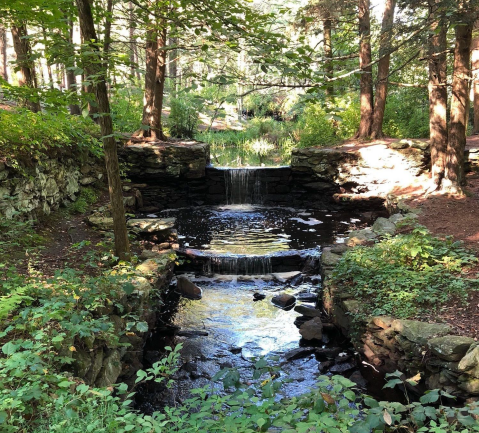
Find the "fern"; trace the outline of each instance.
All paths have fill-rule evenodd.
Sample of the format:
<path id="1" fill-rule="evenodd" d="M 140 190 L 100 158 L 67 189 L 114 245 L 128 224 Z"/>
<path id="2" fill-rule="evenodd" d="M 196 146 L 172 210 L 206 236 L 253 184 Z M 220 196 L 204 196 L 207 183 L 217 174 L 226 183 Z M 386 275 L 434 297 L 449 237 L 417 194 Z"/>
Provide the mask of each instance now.
<path id="1" fill-rule="evenodd" d="M 25 301 L 33 301 L 33 298 L 27 295 L 26 296 L 27 287 L 21 287 L 8 294 L 4 296 L 0 296 L 0 320 L 2 320 L 8 316 L 11 312 L 15 311 L 17 307 Z"/>

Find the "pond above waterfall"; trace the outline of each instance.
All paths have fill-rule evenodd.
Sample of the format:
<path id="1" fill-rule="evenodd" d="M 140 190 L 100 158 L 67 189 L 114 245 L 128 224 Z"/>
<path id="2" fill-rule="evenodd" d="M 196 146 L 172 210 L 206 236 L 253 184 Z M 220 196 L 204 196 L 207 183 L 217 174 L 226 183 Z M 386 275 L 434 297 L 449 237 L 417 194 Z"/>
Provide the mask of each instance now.
<path id="1" fill-rule="evenodd" d="M 283 207 L 268 207 L 246 204 L 211 207 L 186 208 L 161 212 L 163 216 L 175 216 L 180 248 L 184 248 L 207 251 L 217 255 L 262 255 L 291 250 L 304 250 L 313 249 L 319 246 L 343 242 L 346 235 L 350 230 L 364 226 L 368 219 L 364 214 L 347 212 L 296 209 Z"/>

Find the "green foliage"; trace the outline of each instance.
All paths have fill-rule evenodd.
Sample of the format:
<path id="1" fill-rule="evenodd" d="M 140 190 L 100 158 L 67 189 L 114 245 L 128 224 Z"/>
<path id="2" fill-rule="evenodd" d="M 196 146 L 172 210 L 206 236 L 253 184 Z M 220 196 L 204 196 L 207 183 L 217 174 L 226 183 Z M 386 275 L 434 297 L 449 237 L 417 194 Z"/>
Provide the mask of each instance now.
<path id="1" fill-rule="evenodd" d="M 300 147 L 328 146 L 336 144 L 342 139 L 337 134 L 337 130 L 334 126 L 333 119 L 328 119 L 326 112 L 320 104 L 309 104 L 306 108 L 298 123 L 298 126 L 300 130 L 300 138 L 299 143 Z"/>
<path id="2" fill-rule="evenodd" d="M 93 204 L 98 200 L 99 194 L 97 190 L 87 187 L 83 187 L 85 188 L 81 188 L 80 193 L 76 200 L 69 205 L 68 208 L 71 212 L 81 214 L 85 213 L 88 207 Z"/>
<path id="3" fill-rule="evenodd" d="M 0 220 L 0 260 L 2 260 L 2 256 L 12 252 L 12 250 L 20 247 L 29 248 L 37 246 L 44 242 L 45 239 L 37 233 L 34 227 L 34 221 L 22 221 L 18 219 L 18 215 L 14 214 L 12 219 L 7 219 L 5 218 Z"/>
<path id="4" fill-rule="evenodd" d="M 135 87 L 126 87 L 122 86 L 115 89 L 111 99 L 111 112 L 114 129 L 115 132 L 126 133 L 130 133 L 139 129 L 141 121 L 143 108 L 143 92 L 141 88 Z"/>
<path id="5" fill-rule="evenodd" d="M 199 113 L 201 106 L 201 100 L 197 99 L 194 95 L 183 94 L 173 98 L 170 102 L 170 114 L 168 118 L 168 127 L 171 136 L 177 138 L 193 138 L 196 132 L 199 119 Z"/>
<path id="6" fill-rule="evenodd" d="M 332 282 L 347 287 L 348 292 L 361 302 L 362 313 L 369 315 L 390 315 L 400 318 L 414 317 L 423 312 L 430 312 L 449 300 L 452 295 L 465 301 L 468 291 L 479 287 L 478 280 L 463 278 L 459 275 L 463 268 L 477 262 L 476 258 L 462 247 L 460 243 L 453 241 L 450 237 L 444 240 L 433 237 L 425 228 L 418 226 L 410 234 L 400 234 L 391 238 L 387 237 L 371 247 L 359 246 L 348 251 L 336 267 Z"/>
<path id="7" fill-rule="evenodd" d="M 79 116 L 72 116 L 61 113 L 52 114 L 46 113 L 33 113 L 27 110 L 20 110 L 12 111 L 0 110 L 0 158 L 4 157 L 14 161 L 23 158 L 41 158 L 56 148 L 70 148 L 77 147 L 91 152 L 96 155 L 100 155 L 102 151 L 98 126 L 89 119 Z"/>
<path id="8" fill-rule="evenodd" d="M 414 91 L 397 91 L 388 95 L 384 121 L 383 131 L 386 136 L 401 138 L 429 138 L 429 110 L 427 90 L 419 89 L 414 89 Z"/>
<path id="9" fill-rule="evenodd" d="M 394 431 L 429 432 L 440 433 L 458 433 L 479 432 L 478 418 L 479 414 L 479 408 L 471 404 L 464 407 L 452 407 L 444 405 L 443 399 L 456 399 L 452 395 L 440 390 L 432 390 L 427 392 L 417 401 L 412 401 L 404 390 L 407 404 L 396 402 L 378 401 L 370 397 L 365 397 L 364 402 L 366 406 L 363 419 L 354 425 L 351 429 L 351 433 L 387 432 Z M 404 375 L 399 371 L 386 375 L 388 381 L 384 388 L 393 388 L 399 385 L 405 390 L 407 383 L 417 385 L 415 379 L 404 379 Z"/>

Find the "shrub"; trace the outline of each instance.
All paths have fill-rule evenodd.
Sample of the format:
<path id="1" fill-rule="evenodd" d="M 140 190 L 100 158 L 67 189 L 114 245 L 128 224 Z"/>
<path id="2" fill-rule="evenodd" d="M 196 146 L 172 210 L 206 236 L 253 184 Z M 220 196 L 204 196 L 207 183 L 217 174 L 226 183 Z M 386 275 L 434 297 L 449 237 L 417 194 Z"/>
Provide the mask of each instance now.
<path id="1" fill-rule="evenodd" d="M 117 88 L 113 94 L 111 100 L 111 114 L 115 132 L 133 132 L 139 129 L 141 121 L 143 108 L 143 92 L 141 88 L 133 87 L 129 87 L 127 88 Z"/>
<path id="2" fill-rule="evenodd" d="M 171 100 L 170 105 L 170 114 L 167 122 L 171 136 L 179 138 L 193 138 L 196 132 L 199 119 L 200 104 L 194 96 L 186 95 L 181 95 Z"/>
<path id="3" fill-rule="evenodd" d="M 0 109 L 0 158 L 4 157 L 14 161 L 22 157 L 35 158 L 41 158 L 56 148 L 70 148 L 77 147 L 91 152 L 97 155 L 102 153 L 99 128 L 91 119 L 80 116 L 73 116 L 61 113 L 54 114 L 42 113 L 33 113 L 27 110 L 8 111 Z"/>
<path id="4" fill-rule="evenodd" d="M 298 123 L 298 126 L 300 130 L 300 136 L 299 143 L 300 147 L 327 146 L 335 144 L 339 142 L 341 138 L 337 135 L 337 131 L 333 124 L 332 120 L 329 120 L 323 107 L 319 103 L 308 105 Z"/>
<path id="5" fill-rule="evenodd" d="M 386 238 L 371 247 L 359 246 L 348 251 L 338 264 L 333 275 L 333 283 L 346 286 L 350 294 L 361 301 L 362 315 L 389 315 L 399 318 L 407 318 L 436 309 L 449 300 L 452 295 L 466 300 L 468 290 L 479 288 L 478 281 L 460 277 L 461 269 L 477 261 L 475 257 L 451 239 L 442 240 L 434 237 L 423 227 L 418 226 L 410 234 L 400 234 L 391 238 Z"/>

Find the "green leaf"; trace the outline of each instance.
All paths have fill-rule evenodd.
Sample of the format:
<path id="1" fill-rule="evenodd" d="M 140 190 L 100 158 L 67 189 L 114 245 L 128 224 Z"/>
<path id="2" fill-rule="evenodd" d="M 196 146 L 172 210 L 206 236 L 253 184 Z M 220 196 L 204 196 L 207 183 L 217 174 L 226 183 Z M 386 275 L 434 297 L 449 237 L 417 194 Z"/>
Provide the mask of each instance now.
<path id="1" fill-rule="evenodd" d="M 138 322 L 136 325 L 136 329 L 140 332 L 147 332 L 149 328 L 147 322 Z"/>
<path id="2" fill-rule="evenodd" d="M 11 355 L 16 352 L 18 347 L 12 342 L 8 342 L 2 346 L 2 351 L 6 356 Z"/>

